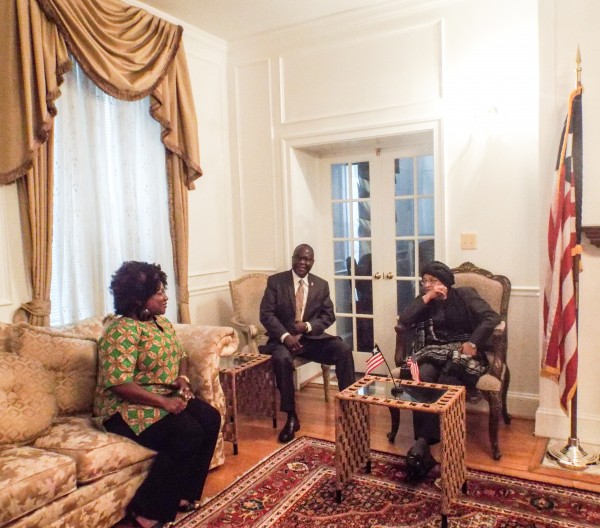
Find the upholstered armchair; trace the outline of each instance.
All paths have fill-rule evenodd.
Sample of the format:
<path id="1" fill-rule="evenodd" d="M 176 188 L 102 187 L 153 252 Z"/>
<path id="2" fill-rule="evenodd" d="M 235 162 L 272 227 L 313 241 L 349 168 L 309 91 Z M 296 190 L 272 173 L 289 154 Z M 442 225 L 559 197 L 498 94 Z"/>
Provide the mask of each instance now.
<path id="1" fill-rule="evenodd" d="M 240 330 L 245 342 L 244 351 L 250 353 L 259 354 L 262 347 L 267 341 L 266 330 L 260 321 L 260 305 L 267 283 L 268 275 L 260 273 L 251 273 L 229 282 L 233 311 L 232 324 Z M 323 376 L 325 401 L 329 402 L 329 391 L 331 372 L 329 365 L 321 364 Z M 294 367 L 298 368 L 310 361 L 298 356 L 294 360 Z"/>
<path id="2" fill-rule="evenodd" d="M 501 321 L 494 330 L 491 349 L 486 352 L 490 366 L 489 371 L 479 379 L 476 387 L 477 393 L 484 397 L 489 405 L 489 437 L 493 459 L 497 460 L 501 458 L 498 439 L 498 431 L 500 418 L 502 414 L 505 424 L 509 425 L 512 417 L 508 414 L 506 401 L 510 377 L 510 372 L 506 363 L 507 353 L 507 320 L 508 308 L 511 290 L 511 283 L 507 277 L 495 274 L 480 268 L 469 262 L 465 262 L 453 270 L 456 288 L 467 286 L 475 288 L 479 294 L 501 317 Z M 399 324 L 395 326 L 396 336 L 395 365 L 401 367 L 406 365 L 406 358 L 412 353 L 413 339 L 413 329 Z M 399 414 L 396 410 L 392 410 L 392 427 L 388 436 L 390 443 L 394 441 L 399 425 Z M 404 369 L 398 368 L 393 371 L 394 376 L 400 377 Z"/>

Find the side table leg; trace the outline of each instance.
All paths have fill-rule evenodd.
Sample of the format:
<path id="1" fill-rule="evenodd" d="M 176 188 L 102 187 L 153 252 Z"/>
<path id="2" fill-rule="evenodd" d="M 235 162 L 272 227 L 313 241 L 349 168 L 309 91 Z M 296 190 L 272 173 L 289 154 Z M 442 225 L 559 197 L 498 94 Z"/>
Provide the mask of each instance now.
<path id="1" fill-rule="evenodd" d="M 371 468 L 372 470 L 371 464 L 371 460 L 369 460 L 366 465 L 365 468 L 366 473 L 369 474 L 371 473 Z"/>
<path id="2" fill-rule="evenodd" d="M 442 513 L 441 528 L 447 528 L 448 524 L 447 519 L 447 515 L 443 514 Z"/>
<path id="3" fill-rule="evenodd" d="M 238 445 L 237 443 L 233 443 L 233 456 L 238 455 Z"/>
<path id="4" fill-rule="evenodd" d="M 336 503 L 340 504 L 342 501 L 342 491 L 340 490 L 336 490 Z"/>

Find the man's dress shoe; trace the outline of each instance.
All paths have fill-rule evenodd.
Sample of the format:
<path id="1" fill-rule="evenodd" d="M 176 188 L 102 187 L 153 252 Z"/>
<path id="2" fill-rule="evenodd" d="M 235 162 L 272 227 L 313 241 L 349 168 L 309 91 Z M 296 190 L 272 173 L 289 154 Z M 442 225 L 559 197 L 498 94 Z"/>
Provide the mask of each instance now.
<path id="1" fill-rule="evenodd" d="M 287 420 L 284 426 L 280 432 L 278 439 L 280 443 L 286 443 L 294 439 L 295 434 L 300 428 L 300 422 L 297 416 L 290 416 Z"/>

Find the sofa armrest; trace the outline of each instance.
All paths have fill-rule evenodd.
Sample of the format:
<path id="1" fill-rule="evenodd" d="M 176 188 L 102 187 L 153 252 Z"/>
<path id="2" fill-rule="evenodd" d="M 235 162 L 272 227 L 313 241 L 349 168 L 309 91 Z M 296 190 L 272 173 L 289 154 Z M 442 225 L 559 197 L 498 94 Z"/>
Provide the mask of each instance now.
<path id="1" fill-rule="evenodd" d="M 230 355 L 237 350 L 239 342 L 237 331 L 230 327 L 226 327 L 186 324 L 174 324 L 177 335 L 188 356 L 188 374 L 194 394 L 217 409 L 224 418 L 226 409 L 224 395 L 219 378 L 219 360 L 221 356 Z M 220 434 L 210 468 L 224 464 L 224 458 L 222 432 Z"/>

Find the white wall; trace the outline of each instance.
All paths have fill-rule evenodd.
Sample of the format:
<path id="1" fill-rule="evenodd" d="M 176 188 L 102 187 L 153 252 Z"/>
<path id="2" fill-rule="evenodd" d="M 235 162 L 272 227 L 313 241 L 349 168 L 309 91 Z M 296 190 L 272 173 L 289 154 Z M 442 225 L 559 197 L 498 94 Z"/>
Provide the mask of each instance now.
<path id="1" fill-rule="evenodd" d="M 439 131 L 445 217 L 443 252 L 437 256 L 452 266 L 469 259 L 480 266 L 509 276 L 514 286 L 509 319 L 510 363 L 513 374 L 508 408 L 515 414 L 534 416 L 538 399 L 538 346 L 538 312 L 540 216 L 531 211 L 540 210 L 538 155 L 538 20 L 536 0 L 484 0 L 465 0 L 456 2 L 426 2 L 427 9 L 409 9 L 394 1 L 360 15 L 340 16 L 232 44 L 229 54 L 232 118 L 232 142 L 238 145 L 232 166 L 235 183 L 245 188 L 261 187 L 262 199 L 237 210 L 239 224 L 244 226 L 240 250 L 246 256 L 238 272 L 288 267 L 288 256 L 295 244 L 308 238 L 317 247 L 321 244 L 318 211 L 310 209 L 315 201 L 306 190 L 317 166 L 306 154 L 298 155 L 297 146 L 388 135 L 427 123 L 436 123 Z M 264 221 L 253 230 L 252 215 L 282 209 L 281 224 Z M 460 232 L 478 232 L 478 249 L 466 251 L 460 249 Z M 291 190 L 301 190 L 305 198 L 300 209 L 291 201 Z M 265 266 L 264 255 L 272 256 Z"/>
<path id="2" fill-rule="evenodd" d="M 512 373 L 508 410 L 517 415 L 536 416 L 536 433 L 560 438 L 568 434 L 568 421 L 558 408 L 555 386 L 538 377 L 540 354 L 540 286 L 543 275 L 547 213 L 555 158 L 568 94 L 574 85 L 574 55 L 579 43 L 583 56 L 584 116 L 585 223 L 600 224 L 600 213 L 594 206 L 600 180 L 593 178 L 600 160 L 594 148 L 599 132 L 597 84 L 600 78 L 592 63 L 600 44 L 594 21 L 599 19 L 600 5 L 596 0 L 430 0 L 411 10 L 404 2 L 391 2 L 360 15 L 343 15 L 229 44 L 184 25 L 184 39 L 198 113 L 202 165 L 205 173 L 190 196 L 190 301 L 193 321 L 210 324 L 227 324 L 231 313 L 227 280 L 246 272 L 286 269 L 294 244 L 311 236 L 319 248 L 319 226 L 302 221 L 290 201 L 291 189 L 305 189 L 318 169 L 318 158 L 297 150 L 298 145 L 390 134 L 424 123 L 434 123 L 439 131 L 440 165 L 444 181 L 444 250 L 438 257 L 453 265 L 468 259 L 483 267 L 508 276 L 514 285 L 509 315 L 509 363 Z M 600 375 L 600 362 L 595 360 L 597 342 L 596 301 L 600 292 L 600 251 L 585 241 L 583 258 L 585 270 L 581 277 L 579 437 L 586 443 L 600 438 L 600 403 L 593 386 Z M 0 320 L 9 321 L 15 308 L 29 297 L 22 256 L 15 187 L 0 187 Z M 460 232 L 478 232 L 478 249 L 466 251 L 460 249 Z"/>

